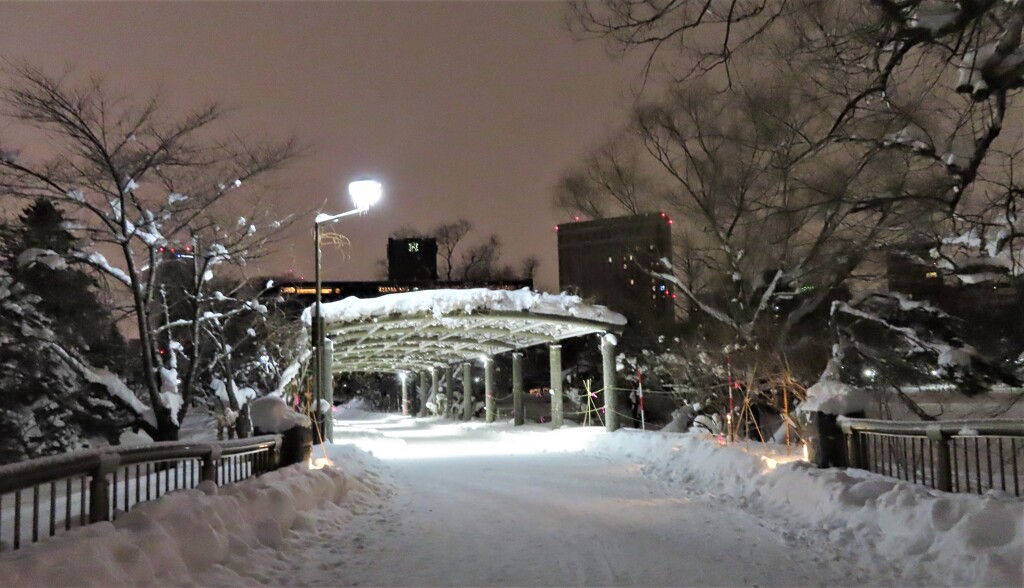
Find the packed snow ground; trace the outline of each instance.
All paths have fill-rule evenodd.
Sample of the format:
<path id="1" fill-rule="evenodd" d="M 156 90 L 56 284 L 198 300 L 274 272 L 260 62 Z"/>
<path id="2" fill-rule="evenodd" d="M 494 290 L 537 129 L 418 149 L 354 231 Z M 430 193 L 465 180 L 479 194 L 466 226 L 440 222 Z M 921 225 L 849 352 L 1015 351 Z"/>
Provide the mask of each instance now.
<path id="1" fill-rule="evenodd" d="M 943 494 L 862 472 L 825 471 L 716 444 L 698 436 L 630 431 L 607 434 L 598 428 L 568 428 L 553 432 L 542 426 L 464 424 L 367 413 L 349 405 L 338 416 L 335 445 L 316 449 L 315 459 L 328 455 L 334 465 L 318 471 L 293 467 L 236 486 L 175 493 L 132 511 L 113 524 L 97 524 L 0 559 L 0 584 L 21 585 L 610 585 L 1021 585 L 1024 581 L 1024 500 L 994 495 L 984 497 Z"/>

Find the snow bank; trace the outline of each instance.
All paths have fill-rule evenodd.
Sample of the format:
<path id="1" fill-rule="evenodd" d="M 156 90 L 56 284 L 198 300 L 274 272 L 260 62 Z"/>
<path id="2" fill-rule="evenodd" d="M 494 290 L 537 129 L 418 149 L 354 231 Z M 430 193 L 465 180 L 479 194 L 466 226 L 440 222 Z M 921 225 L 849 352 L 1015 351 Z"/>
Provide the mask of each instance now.
<path id="1" fill-rule="evenodd" d="M 208 585 L 204 573 L 236 572 L 252 579 L 260 570 L 252 570 L 252 551 L 266 551 L 267 567 L 282 564 L 276 560 L 278 552 L 287 552 L 289 544 L 315 537 L 314 529 L 341 528 L 351 520 L 353 511 L 378 502 L 390 491 L 374 473 L 368 472 L 362 460 L 369 459 L 353 448 L 331 447 L 333 461 L 344 464 L 346 470 L 327 468 L 312 471 L 305 465 L 291 466 L 239 484 L 220 487 L 205 481 L 198 489 L 174 492 L 151 502 L 140 504 L 111 523 L 93 524 L 0 557 L 0 584 L 16 586 L 45 586 Z"/>
<path id="2" fill-rule="evenodd" d="M 816 469 L 800 461 L 781 463 L 780 454 L 765 456 L 748 453 L 736 447 L 722 447 L 701 435 L 679 435 L 626 430 L 595 439 L 595 450 L 620 453 L 643 463 L 647 472 L 677 487 L 701 487 L 739 502 L 752 510 L 780 515 L 791 522 L 782 534 L 799 531 L 843 547 L 842 556 L 866 567 L 878 567 L 882 558 L 909 583 L 941 585 L 1024 585 L 1024 567 L 1020 564 L 1024 548 L 1024 500 L 994 493 L 982 496 L 945 493 L 859 470 Z"/>
<path id="3" fill-rule="evenodd" d="M 477 288 L 460 290 L 430 290 L 393 294 L 371 299 L 361 299 L 353 297 L 323 305 L 324 320 L 350 322 L 378 317 L 430 313 L 437 318 L 456 312 L 471 313 L 479 310 L 529 312 L 540 314 L 571 317 L 597 321 L 618 325 L 626 325 L 625 317 L 603 306 L 585 304 L 580 297 L 567 294 L 551 294 L 534 292 L 527 288 L 514 291 Z M 311 324 L 312 306 L 303 311 L 302 319 L 307 324 Z"/>
<path id="4" fill-rule="evenodd" d="M 277 433 L 285 431 L 297 426 L 310 427 L 311 423 L 309 417 L 295 411 L 279 396 L 270 395 L 251 401 L 250 406 L 250 419 L 254 428 L 267 433 Z"/>
<path id="5" fill-rule="evenodd" d="M 334 418 L 351 421 L 379 420 L 389 415 L 373 411 L 369 401 L 361 397 L 356 397 L 334 409 Z"/>
<path id="6" fill-rule="evenodd" d="M 806 400 L 797 407 L 797 412 L 819 412 L 836 415 L 845 415 L 865 410 L 869 406 L 870 398 L 867 393 L 844 383 L 828 379 L 819 381 L 806 390 Z"/>

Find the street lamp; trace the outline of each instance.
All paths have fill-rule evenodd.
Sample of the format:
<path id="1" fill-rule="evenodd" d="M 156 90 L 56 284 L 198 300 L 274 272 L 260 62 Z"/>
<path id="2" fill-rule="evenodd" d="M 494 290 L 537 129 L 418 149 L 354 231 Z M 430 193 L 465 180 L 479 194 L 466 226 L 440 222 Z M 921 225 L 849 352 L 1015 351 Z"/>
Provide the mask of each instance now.
<path id="1" fill-rule="evenodd" d="M 382 187 L 379 181 L 368 179 L 361 179 L 349 183 L 348 192 L 356 208 L 339 214 L 318 214 L 314 220 L 315 260 L 315 295 L 316 321 L 314 329 L 316 356 L 315 364 L 316 368 L 315 381 L 316 414 L 319 414 L 324 396 L 324 387 L 326 372 L 328 368 L 324 351 L 326 346 L 325 323 L 322 316 L 321 254 L 321 226 L 347 216 L 366 213 L 382 197 Z M 326 433 L 327 440 L 333 441 L 333 426 L 329 419 L 323 418 L 321 431 Z"/>

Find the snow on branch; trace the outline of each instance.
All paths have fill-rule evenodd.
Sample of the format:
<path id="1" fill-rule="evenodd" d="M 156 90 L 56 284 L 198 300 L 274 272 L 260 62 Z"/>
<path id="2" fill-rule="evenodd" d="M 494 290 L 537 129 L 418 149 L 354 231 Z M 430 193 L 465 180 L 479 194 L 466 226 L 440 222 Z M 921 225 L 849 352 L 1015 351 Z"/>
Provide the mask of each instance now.
<path id="1" fill-rule="evenodd" d="M 128 275 L 122 270 L 111 265 L 105 257 L 99 252 L 72 251 L 71 254 L 72 258 L 85 263 L 99 270 L 130 288 L 132 287 L 132 282 Z"/>

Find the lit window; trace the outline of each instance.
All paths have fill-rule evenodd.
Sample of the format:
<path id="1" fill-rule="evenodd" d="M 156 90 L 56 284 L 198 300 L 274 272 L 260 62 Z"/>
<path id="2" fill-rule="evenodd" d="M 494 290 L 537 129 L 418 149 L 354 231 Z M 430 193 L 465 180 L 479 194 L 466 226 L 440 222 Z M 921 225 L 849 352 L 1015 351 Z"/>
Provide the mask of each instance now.
<path id="1" fill-rule="evenodd" d="M 938 273 L 934 271 L 930 271 L 925 274 L 926 279 L 927 278 L 936 278 L 938 277 Z"/>
<path id="2" fill-rule="evenodd" d="M 630 279 L 630 285 L 635 285 L 635 281 L 634 279 Z"/>

